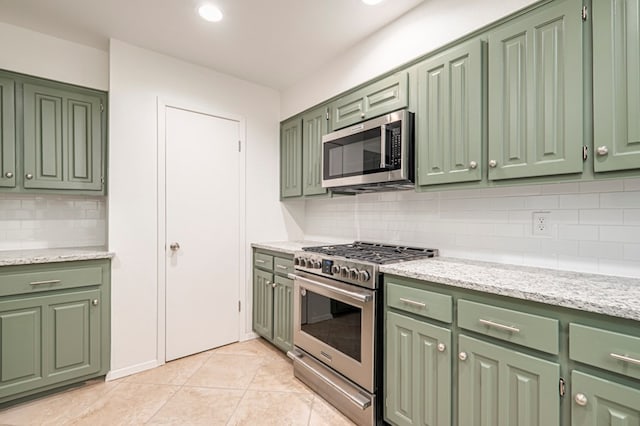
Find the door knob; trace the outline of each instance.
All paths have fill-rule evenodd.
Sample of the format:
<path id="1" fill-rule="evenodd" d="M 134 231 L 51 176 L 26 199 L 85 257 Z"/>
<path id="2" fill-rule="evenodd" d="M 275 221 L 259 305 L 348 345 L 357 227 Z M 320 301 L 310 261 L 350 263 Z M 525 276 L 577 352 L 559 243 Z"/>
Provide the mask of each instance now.
<path id="1" fill-rule="evenodd" d="M 180 248 L 180 244 L 177 242 L 173 242 L 175 243 L 171 243 L 169 247 L 174 252 L 179 250 Z"/>

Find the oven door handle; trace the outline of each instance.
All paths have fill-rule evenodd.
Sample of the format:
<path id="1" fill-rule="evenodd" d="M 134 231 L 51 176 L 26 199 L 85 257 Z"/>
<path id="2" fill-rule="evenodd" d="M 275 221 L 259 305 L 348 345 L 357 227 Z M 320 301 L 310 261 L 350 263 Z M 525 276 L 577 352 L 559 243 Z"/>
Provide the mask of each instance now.
<path id="1" fill-rule="evenodd" d="M 372 300 L 372 296 L 370 294 L 354 292 L 335 287 L 316 281 L 293 274 L 288 274 L 288 277 L 293 280 L 299 280 L 334 292 L 347 297 L 358 301 L 362 303 L 368 302 Z"/>

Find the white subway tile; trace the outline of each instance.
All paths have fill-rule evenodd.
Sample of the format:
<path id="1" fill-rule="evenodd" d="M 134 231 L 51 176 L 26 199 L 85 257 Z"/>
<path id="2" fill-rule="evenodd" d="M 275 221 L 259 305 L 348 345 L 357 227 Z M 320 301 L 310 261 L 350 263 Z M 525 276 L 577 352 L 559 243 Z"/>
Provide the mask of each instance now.
<path id="1" fill-rule="evenodd" d="M 604 180 L 584 182 L 579 182 L 580 193 L 597 193 L 610 192 L 623 191 L 623 181 L 620 179 L 612 179 L 610 180 Z"/>
<path id="2" fill-rule="evenodd" d="M 581 225 L 559 224 L 558 227 L 558 239 L 563 240 L 598 241 L 599 237 L 599 230 L 598 226 L 592 225 Z"/>
<path id="3" fill-rule="evenodd" d="M 600 201 L 598 194 L 577 194 L 573 195 L 559 195 L 559 208 L 564 209 L 583 209 L 598 208 Z"/>
<path id="4" fill-rule="evenodd" d="M 600 241 L 604 241 L 628 243 L 635 243 L 640 242 L 640 226 L 606 226 L 600 226 Z"/>
<path id="5" fill-rule="evenodd" d="M 525 209 L 555 209 L 559 208 L 559 197 L 556 195 L 547 195 L 543 196 L 537 196 L 527 197 L 525 201 Z"/>
<path id="6" fill-rule="evenodd" d="M 624 222 L 622 209 L 587 209 L 579 211 L 579 220 L 580 224 L 607 225 L 614 225 L 623 224 Z"/>
<path id="7" fill-rule="evenodd" d="M 468 221 L 472 221 L 480 223 L 484 222 L 497 223 L 508 223 L 508 212 L 504 211 L 479 211 L 475 212 L 463 211 L 448 211 L 440 213 L 440 218 L 446 220 Z"/>
<path id="8" fill-rule="evenodd" d="M 640 261 L 640 243 L 636 243 L 638 244 L 624 244 L 624 260 L 635 261 Z"/>
<path id="9" fill-rule="evenodd" d="M 598 260 L 597 258 L 590 258 L 562 255 L 558 255 L 558 265 L 559 269 L 566 270 L 589 273 L 598 273 L 599 269 Z"/>
<path id="10" fill-rule="evenodd" d="M 624 224 L 627 225 L 640 225 L 640 209 L 625 209 L 623 213 L 624 220 Z"/>
<path id="11" fill-rule="evenodd" d="M 579 187 L 579 183 L 575 182 L 567 183 L 549 184 L 541 186 L 541 194 L 575 194 L 580 192 Z"/>
<path id="12" fill-rule="evenodd" d="M 523 264 L 527 266 L 557 269 L 558 267 L 558 260 L 557 256 L 550 254 L 525 254 L 523 257 Z"/>
<path id="13" fill-rule="evenodd" d="M 570 256 L 577 257 L 578 255 L 580 242 L 576 240 L 568 240 L 546 239 L 542 239 L 540 242 L 540 248 L 541 252 L 550 254 Z"/>
<path id="14" fill-rule="evenodd" d="M 612 259 L 624 259 L 624 247 L 622 243 L 593 241 L 580 241 L 579 250 L 579 256 L 584 257 L 590 257 Z"/>
<path id="15" fill-rule="evenodd" d="M 4 194 L 0 194 L 0 210 L 16 210 L 21 208 L 21 201 L 16 199 L 8 199 L 10 198 L 3 199 L 2 196 Z"/>
<path id="16" fill-rule="evenodd" d="M 600 194 L 600 208 L 640 208 L 640 191 L 630 191 L 628 192 L 604 193 Z"/>
<path id="17" fill-rule="evenodd" d="M 523 237 L 525 234 L 525 225 L 517 223 L 501 223 L 494 226 L 495 230 L 494 232 L 496 236 L 517 237 Z"/>
<path id="18" fill-rule="evenodd" d="M 624 190 L 627 191 L 640 191 L 640 178 L 627 178 L 629 179 L 624 179 Z"/>
<path id="19" fill-rule="evenodd" d="M 603 274 L 627 277 L 636 278 L 640 278 L 640 262 L 634 261 L 619 260 L 599 259 L 599 265 L 598 272 Z"/>

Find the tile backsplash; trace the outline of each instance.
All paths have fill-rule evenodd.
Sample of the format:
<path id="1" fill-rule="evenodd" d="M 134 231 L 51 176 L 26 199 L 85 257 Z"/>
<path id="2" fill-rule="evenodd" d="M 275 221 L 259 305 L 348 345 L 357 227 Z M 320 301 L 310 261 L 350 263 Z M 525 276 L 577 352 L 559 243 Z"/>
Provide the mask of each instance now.
<path id="1" fill-rule="evenodd" d="M 0 250 L 12 250 L 69 247 L 106 246 L 107 224 L 106 226 L 107 198 L 91 196 L 45 195 L 0 194 Z"/>
<path id="2" fill-rule="evenodd" d="M 305 202 L 304 230 L 306 239 L 350 241 L 354 240 L 373 241 L 438 248 L 443 256 L 633 277 L 640 277 L 640 178 L 568 183 L 418 193 L 411 191 L 403 191 L 309 200 Z M 533 212 L 548 212 L 550 231 L 548 236 L 533 235 Z"/>

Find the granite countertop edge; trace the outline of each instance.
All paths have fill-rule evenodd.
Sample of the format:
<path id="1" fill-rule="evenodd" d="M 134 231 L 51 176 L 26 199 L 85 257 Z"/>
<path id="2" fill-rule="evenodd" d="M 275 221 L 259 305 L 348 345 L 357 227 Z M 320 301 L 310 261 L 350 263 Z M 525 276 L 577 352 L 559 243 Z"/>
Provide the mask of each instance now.
<path id="1" fill-rule="evenodd" d="M 61 248 L 0 251 L 0 266 L 8 266 L 38 264 L 87 260 L 108 259 L 115 257 L 115 253 L 102 247 L 79 247 L 77 248 Z"/>
<path id="2" fill-rule="evenodd" d="M 640 321 L 640 279 L 605 275 L 581 273 L 577 272 L 494 263 L 452 258 L 440 258 L 413 261 L 389 265 L 381 265 L 380 270 L 383 273 L 472 290 L 584 311 Z"/>

